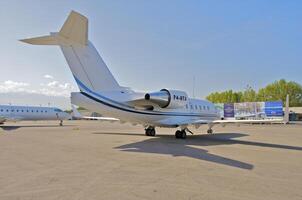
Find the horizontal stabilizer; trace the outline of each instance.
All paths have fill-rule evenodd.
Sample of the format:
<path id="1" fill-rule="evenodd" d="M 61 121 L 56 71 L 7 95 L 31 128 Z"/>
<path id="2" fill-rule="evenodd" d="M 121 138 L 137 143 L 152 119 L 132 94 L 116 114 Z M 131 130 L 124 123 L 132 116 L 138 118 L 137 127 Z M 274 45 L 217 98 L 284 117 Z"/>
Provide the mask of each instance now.
<path id="1" fill-rule="evenodd" d="M 31 44 L 36 45 L 55 45 L 74 44 L 87 45 L 88 43 L 88 19 L 84 16 L 74 11 L 72 11 L 69 15 L 67 19 L 61 29 L 58 33 L 52 33 L 48 36 L 45 36 L 32 38 L 20 40 L 20 41 Z"/>
<path id="2" fill-rule="evenodd" d="M 32 38 L 20 40 L 20 41 L 34 45 L 58 45 L 58 43 L 55 35 L 50 35 L 48 36 L 44 36 Z"/>

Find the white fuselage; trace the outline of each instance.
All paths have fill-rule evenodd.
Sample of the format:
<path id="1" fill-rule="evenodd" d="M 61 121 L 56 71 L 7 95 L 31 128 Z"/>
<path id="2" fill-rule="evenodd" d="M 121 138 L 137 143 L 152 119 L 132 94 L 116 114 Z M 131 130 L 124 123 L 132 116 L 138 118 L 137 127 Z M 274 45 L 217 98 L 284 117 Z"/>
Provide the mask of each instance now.
<path id="1" fill-rule="evenodd" d="M 12 120 L 10 121 L 29 120 L 65 120 L 70 118 L 69 114 L 64 112 L 60 109 L 52 107 L 48 107 L 28 106 L 24 106 L 4 105 L 0 105 L 0 116 L 2 120 L 2 122 Z"/>
<path id="2" fill-rule="evenodd" d="M 207 101 L 203 100 L 193 99 L 189 99 L 187 103 L 183 108 L 171 109 L 156 107 L 155 106 L 153 110 L 149 110 L 129 105 L 127 100 L 131 99 L 132 96 L 136 97 L 142 94 L 131 91 L 115 92 L 105 92 L 101 94 L 93 92 L 88 90 L 81 92 L 76 92 L 71 94 L 71 99 L 72 103 L 88 109 L 99 113 L 105 116 L 117 118 L 121 120 L 121 121 L 130 122 L 134 124 L 142 124 L 147 127 L 148 126 L 171 127 L 177 127 L 179 123 L 189 122 L 193 120 L 206 120 L 211 121 L 219 119 L 219 115 L 215 108 L 213 104 Z"/>

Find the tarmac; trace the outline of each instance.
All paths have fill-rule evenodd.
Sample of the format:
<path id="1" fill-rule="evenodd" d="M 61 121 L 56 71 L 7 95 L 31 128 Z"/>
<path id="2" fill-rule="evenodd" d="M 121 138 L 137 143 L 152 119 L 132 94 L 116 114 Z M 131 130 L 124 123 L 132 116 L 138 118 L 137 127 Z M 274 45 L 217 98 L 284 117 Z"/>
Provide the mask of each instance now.
<path id="1" fill-rule="evenodd" d="M 7 123 L 0 128 L 0 200 L 59 199 L 65 200 L 88 199 L 190 199 L 233 199 L 263 199 L 267 200 L 302 199 L 302 125 L 244 125 L 239 127 L 234 125 L 224 127 L 218 126 L 214 127 L 215 134 L 209 135 L 205 134 L 207 126 L 196 130 L 192 129 L 195 135 L 188 135 L 186 140 L 175 139 L 174 135 L 175 129 L 157 129 L 157 137 L 145 137 L 143 127 L 124 124 L 95 121 L 65 121 L 63 127 L 58 126 L 58 122 L 27 122 Z"/>

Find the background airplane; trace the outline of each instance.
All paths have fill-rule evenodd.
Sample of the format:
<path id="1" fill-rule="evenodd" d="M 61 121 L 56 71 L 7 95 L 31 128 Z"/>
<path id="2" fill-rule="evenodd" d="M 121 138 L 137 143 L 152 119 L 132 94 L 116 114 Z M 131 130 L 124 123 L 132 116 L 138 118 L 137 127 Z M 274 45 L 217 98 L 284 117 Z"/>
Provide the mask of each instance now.
<path id="1" fill-rule="evenodd" d="M 63 120 L 66 120 L 71 118 L 70 114 L 67 113 L 62 111 L 61 109 L 53 107 L 48 107 L 28 106 L 24 106 L 4 105 L 0 105 L 0 124 L 2 124 L 7 121 L 29 121 L 52 120 L 56 120 L 60 121 L 60 125 L 63 125 Z"/>
<path id="2" fill-rule="evenodd" d="M 208 101 L 193 98 L 189 98 L 186 92 L 172 89 L 162 89 L 158 91 L 145 93 L 143 92 L 137 92 L 129 88 L 120 86 L 113 76 L 93 45 L 88 39 L 88 19 L 84 16 L 76 12 L 72 11 L 60 31 L 46 36 L 20 40 L 26 43 L 37 45 L 55 45 L 60 46 L 80 91 L 71 94 L 71 100 L 73 104 L 86 108 L 88 110 L 135 124 L 142 124 L 145 128 L 145 134 L 148 136 L 155 136 L 155 127 L 164 127 L 171 128 L 180 127 L 175 133 L 176 138 L 186 138 L 186 131 L 191 132 L 188 128 L 190 126 L 197 128 L 204 124 L 209 126 L 208 133 L 212 133 L 212 127 L 216 124 L 253 122 L 253 120 L 219 120 L 220 116 L 215 108 L 214 104 Z M 256 120 L 259 122 L 269 122 L 266 120 Z M 270 123 L 274 121 L 281 121 L 280 120 L 269 120 Z M 152 75 L 148 78 L 152 81 Z"/>

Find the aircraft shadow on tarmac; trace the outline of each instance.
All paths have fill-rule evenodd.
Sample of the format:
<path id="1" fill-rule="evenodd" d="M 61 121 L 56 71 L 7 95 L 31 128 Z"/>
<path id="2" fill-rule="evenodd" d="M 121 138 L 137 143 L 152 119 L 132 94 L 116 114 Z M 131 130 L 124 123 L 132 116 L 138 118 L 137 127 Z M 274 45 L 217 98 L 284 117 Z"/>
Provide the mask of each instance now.
<path id="1" fill-rule="evenodd" d="M 238 140 L 233 138 L 237 138 L 247 136 L 247 134 L 239 133 L 218 133 L 211 135 L 197 135 L 189 136 L 186 140 L 174 139 L 174 135 L 157 135 L 156 137 L 152 138 L 142 141 L 124 145 L 115 148 L 122 151 L 133 152 L 149 153 L 158 154 L 163 154 L 175 156 L 182 156 L 216 163 L 237 168 L 248 170 L 252 170 L 254 166 L 251 164 L 244 162 L 209 153 L 207 150 L 191 147 L 194 146 L 207 146 L 231 144 L 238 144 L 265 147 L 302 151 L 302 147 L 298 147 L 285 145 L 273 144 L 258 142 Z M 99 132 L 94 134 L 122 135 L 140 136 L 139 134 L 125 133 L 103 133 Z"/>

